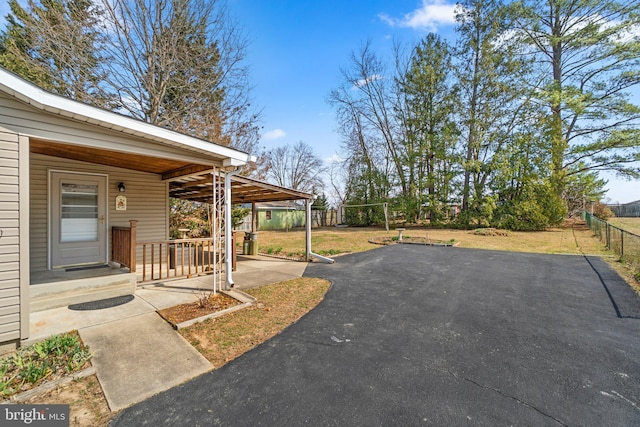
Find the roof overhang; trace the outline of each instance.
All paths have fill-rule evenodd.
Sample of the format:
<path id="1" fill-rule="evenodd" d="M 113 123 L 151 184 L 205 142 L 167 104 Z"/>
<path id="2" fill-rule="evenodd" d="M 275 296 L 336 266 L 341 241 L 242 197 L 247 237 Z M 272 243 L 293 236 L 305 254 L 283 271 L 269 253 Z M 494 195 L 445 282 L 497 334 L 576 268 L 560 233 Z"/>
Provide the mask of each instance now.
<path id="1" fill-rule="evenodd" d="M 241 166 L 256 160 L 255 156 L 224 146 L 192 137 L 130 117 L 110 111 L 85 104 L 48 92 L 39 87 L 0 67 L 0 91 L 38 110 L 72 120 L 85 123 L 125 135 L 134 139 L 141 139 L 162 146 L 185 153 L 185 158 L 202 159 L 197 162 L 184 162 L 211 166 L 217 163 L 226 166 Z M 162 157 L 147 153 L 147 157 L 152 158 Z M 132 154 L 125 152 L 119 151 L 123 154 Z M 66 146 L 71 148 L 73 143 Z"/>

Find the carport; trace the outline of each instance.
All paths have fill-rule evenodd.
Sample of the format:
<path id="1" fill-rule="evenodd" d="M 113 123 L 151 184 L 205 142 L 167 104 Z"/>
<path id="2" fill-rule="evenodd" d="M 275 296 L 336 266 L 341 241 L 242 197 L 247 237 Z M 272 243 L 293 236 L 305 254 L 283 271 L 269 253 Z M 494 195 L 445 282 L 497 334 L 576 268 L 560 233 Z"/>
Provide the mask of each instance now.
<path id="1" fill-rule="evenodd" d="M 311 207 L 315 198 L 312 194 L 271 184 L 239 175 L 237 170 L 223 172 L 219 175 L 215 169 L 196 171 L 192 174 L 180 176 L 170 180 L 169 187 L 169 193 L 170 197 L 211 204 L 214 208 L 215 218 L 223 218 L 223 216 L 230 216 L 230 207 L 234 205 L 251 203 L 252 211 L 251 233 L 255 233 L 257 229 L 257 214 L 256 203 L 262 202 L 285 201 L 305 201 L 306 219 L 305 223 L 306 237 L 305 259 L 310 262 L 312 258 L 317 258 L 326 262 L 334 262 L 332 260 L 313 253 L 311 249 Z M 232 247 L 231 228 L 225 228 L 225 247 Z M 233 280 L 231 276 L 231 268 L 227 268 L 227 286 L 233 286 Z M 218 224 L 214 229 L 214 233 L 221 233 L 222 227 L 220 221 L 214 219 L 214 223 Z M 223 206 L 228 207 L 229 211 L 223 214 Z M 231 188 L 227 193 L 226 188 Z"/>

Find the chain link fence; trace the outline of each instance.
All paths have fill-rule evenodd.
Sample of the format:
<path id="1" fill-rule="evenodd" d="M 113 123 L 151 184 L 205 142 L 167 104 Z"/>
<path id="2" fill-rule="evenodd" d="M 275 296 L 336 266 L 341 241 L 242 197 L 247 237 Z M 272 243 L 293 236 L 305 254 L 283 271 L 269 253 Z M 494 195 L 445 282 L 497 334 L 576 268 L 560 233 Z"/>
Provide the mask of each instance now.
<path id="1" fill-rule="evenodd" d="M 589 227 L 592 231 L 606 247 L 618 255 L 622 261 L 632 266 L 636 274 L 640 274 L 640 236 L 617 227 L 592 215 L 587 212 L 583 212 L 584 219 Z"/>

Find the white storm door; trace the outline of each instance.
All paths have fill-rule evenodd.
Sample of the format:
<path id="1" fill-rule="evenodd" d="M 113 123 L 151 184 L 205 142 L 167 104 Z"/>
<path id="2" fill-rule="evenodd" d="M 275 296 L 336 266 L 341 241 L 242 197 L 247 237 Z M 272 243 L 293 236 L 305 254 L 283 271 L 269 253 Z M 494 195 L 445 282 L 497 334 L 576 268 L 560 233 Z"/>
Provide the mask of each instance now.
<path id="1" fill-rule="evenodd" d="M 50 187 L 50 217 L 51 267 L 55 268 L 91 264 L 106 263 L 107 248 L 106 199 L 107 177 L 102 175 L 80 174 L 57 172 L 51 172 Z"/>

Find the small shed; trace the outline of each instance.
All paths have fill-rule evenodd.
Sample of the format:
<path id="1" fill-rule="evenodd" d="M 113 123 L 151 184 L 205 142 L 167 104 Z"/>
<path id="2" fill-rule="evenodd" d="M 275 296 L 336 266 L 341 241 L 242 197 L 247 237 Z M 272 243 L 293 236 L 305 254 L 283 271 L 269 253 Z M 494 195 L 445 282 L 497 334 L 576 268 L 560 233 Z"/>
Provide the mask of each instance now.
<path id="1" fill-rule="evenodd" d="M 282 202 L 275 202 L 257 203 L 256 206 L 258 216 L 257 221 L 257 227 L 258 231 L 263 230 L 288 230 L 294 228 L 305 227 L 305 206 L 294 201 L 284 201 Z"/>

